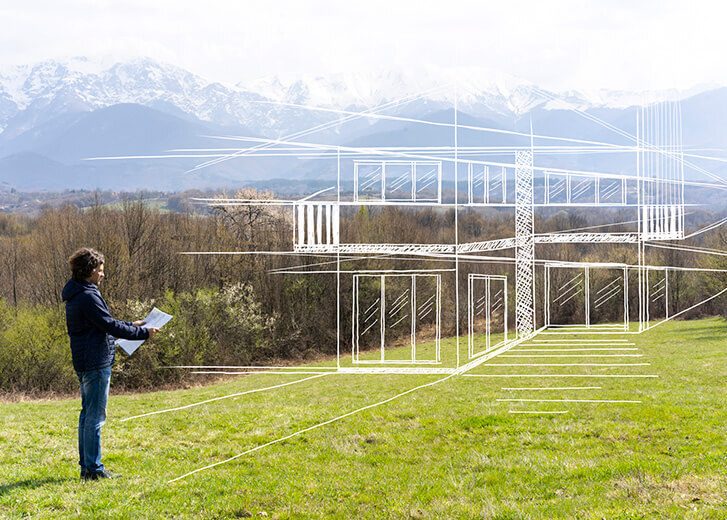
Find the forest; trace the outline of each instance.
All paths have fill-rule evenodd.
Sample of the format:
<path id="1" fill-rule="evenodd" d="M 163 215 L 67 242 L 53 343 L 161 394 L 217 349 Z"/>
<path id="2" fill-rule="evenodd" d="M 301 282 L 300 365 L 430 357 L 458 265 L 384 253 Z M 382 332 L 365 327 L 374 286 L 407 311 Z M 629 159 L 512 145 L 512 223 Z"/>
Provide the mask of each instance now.
<path id="1" fill-rule="evenodd" d="M 272 254 L 184 254 L 190 252 L 233 252 L 290 251 L 293 234 L 292 210 L 277 206 L 238 206 L 199 211 L 191 203 L 177 204 L 176 211 L 165 211 L 131 195 L 116 205 L 99 202 L 83 209 L 72 205 L 46 208 L 36 216 L 0 213 L 0 392 L 11 394 L 66 394 L 76 389 L 60 291 L 69 277 L 68 258 L 79 246 L 93 247 L 104 253 L 106 275 L 101 291 L 117 319 L 138 320 L 155 305 L 175 317 L 156 338 L 130 358 L 118 353 L 112 383 L 117 387 L 132 390 L 187 384 L 188 373 L 163 368 L 172 365 L 239 365 L 290 362 L 335 354 L 336 329 L 336 276 L 281 275 L 276 270 L 292 266 L 325 264 L 327 259 L 311 255 L 299 258 Z M 341 238 L 348 242 L 376 242 L 395 235 L 400 242 L 422 243 L 444 241 L 454 219 L 453 209 L 352 208 L 341 216 Z M 464 210 L 459 213 L 460 240 L 512 236 L 512 220 L 505 211 L 475 212 Z M 618 213 L 597 215 L 584 211 L 538 214 L 537 228 L 543 232 L 596 227 L 619 220 Z M 696 283 L 675 275 L 670 287 L 670 297 L 683 308 L 726 285 L 725 273 L 707 274 Z M 727 269 L 727 260 L 722 256 L 654 249 L 649 260 L 664 265 L 694 265 L 712 269 Z M 542 245 L 543 255 L 554 260 L 588 260 L 589 249 L 580 245 Z M 727 232 L 716 230 L 697 236 L 695 244 L 727 250 Z M 722 299 L 716 299 L 683 316 L 687 318 L 726 314 Z M 616 244 L 607 246 L 610 260 L 634 263 L 633 250 Z M 238 198 L 273 198 L 273 194 L 246 189 L 234 194 Z M 705 225 L 720 217 L 704 212 L 694 222 Z M 384 260 L 374 258 L 362 261 L 373 270 Z M 610 225 L 610 231 L 628 230 L 628 226 Z"/>

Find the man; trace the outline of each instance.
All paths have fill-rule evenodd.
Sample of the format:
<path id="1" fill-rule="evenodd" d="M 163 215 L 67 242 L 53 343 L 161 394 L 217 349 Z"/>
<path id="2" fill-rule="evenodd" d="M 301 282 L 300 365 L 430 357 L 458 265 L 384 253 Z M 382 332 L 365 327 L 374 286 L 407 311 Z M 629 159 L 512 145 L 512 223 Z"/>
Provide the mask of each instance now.
<path id="1" fill-rule="evenodd" d="M 111 478 L 119 476 L 106 470 L 101 460 L 101 429 L 105 421 L 112 366 L 115 358 L 115 338 L 134 340 L 148 339 L 156 333 L 159 329 L 142 327 L 143 321 L 127 322 L 116 320 L 110 315 L 108 306 L 97 289 L 104 277 L 104 256 L 91 248 L 82 248 L 75 252 L 69 259 L 72 276 L 62 291 L 62 298 L 66 306 L 66 321 L 71 346 L 73 365 L 80 382 L 82 409 L 80 413 L 78 431 L 79 463 L 81 467 L 81 479 L 88 480 Z"/>

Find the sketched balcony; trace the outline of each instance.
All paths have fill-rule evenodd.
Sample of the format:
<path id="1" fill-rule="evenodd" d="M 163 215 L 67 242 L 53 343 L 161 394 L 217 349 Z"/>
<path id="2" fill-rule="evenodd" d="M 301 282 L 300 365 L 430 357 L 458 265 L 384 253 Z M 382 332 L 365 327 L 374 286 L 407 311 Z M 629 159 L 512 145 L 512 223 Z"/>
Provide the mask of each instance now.
<path id="1" fill-rule="evenodd" d="M 361 203 L 371 202 L 412 203 L 419 202 L 442 203 L 442 161 L 365 160 L 358 160 L 353 163 L 354 180 L 353 201 Z"/>

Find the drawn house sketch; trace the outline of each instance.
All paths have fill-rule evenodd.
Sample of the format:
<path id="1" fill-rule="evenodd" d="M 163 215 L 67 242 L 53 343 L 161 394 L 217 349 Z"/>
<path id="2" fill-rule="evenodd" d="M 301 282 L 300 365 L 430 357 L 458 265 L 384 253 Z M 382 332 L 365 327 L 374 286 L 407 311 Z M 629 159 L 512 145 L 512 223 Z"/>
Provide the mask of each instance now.
<path id="1" fill-rule="evenodd" d="M 507 357 L 640 357 L 627 335 L 640 334 L 727 293 L 727 285 L 715 287 L 696 304 L 684 304 L 671 297 L 670 283 L 692 283 L 705 274 L 727 273 L 725 269 L 666 264 L 652 249 L 723 255 L 727 252 L 681 243 L 726 223 L 727 217 L 686 233 L 688 194 L 694 190 L 727 189 L 727 181 L 690 161 L 682 146 L 680 104 L 663 102 L 636 108 L 633 135 L 575 108 L 574 113 L 617 134 L 621 142 L 596 141 L 582 136 L 543 135 L 532 130 L 517 131 L 459 123 L 456 98 L 451 122 L 418 120 L 383 114 L 385 107 L 360 113 L 341 111 L 340 119 L 279 139 L 216 135 L 216 139 L 245 143 L 238 149 L 209 149 L 209 159 L 189 172 L 223 161 L 257 155 L 304 158 L 336 179 L 332 186 L 293 200 L 216 198 L 195 200 L 216 207 L 275 206 L 288 213 L 291 224 L 290 249 L 273 251 L 185 251 L 190 255 L 276 255 L 295 263 L 268 270 L 269 275 L 327 277 L 335 291 L 324 295 L 326 307 L 336 313 L 336 365 L 301 371 L 282 366 L 174 366 L 201 374 L 300 373 L 307 377 L 265 388 L 278 388 L 336 374 L 433 374 L 442 376 L 379 401 L 275 439 L 176 477 L 171 483 L 455 377 L 657 378 L 659 374 L 585 373 L 468 374 L 464 373 L 521 344 L 535 349 L 521 349 Z M 301 140 L 322 128 L 329 128 L 360 117 L 412 122 L 441 130 L 424 143 L 395 146 L 358 146 L 317 143 Z M 570 363 L 491 363 L 483 367 L 642 367 L 650 363 L 602 363 L 589 361 Z M 605 212 L 605 224 L 559 226 L 556 216 L 578 211 Z M 506 397 L 497 402 L 578 402 L 639 404 L 634 399 L 537 399 Z M 209 403 L 205 401 L 131 416 L 126 421 Z M 511 414 L 566 414 L 568 410 L 510 409 Z M 417 215 L 416 236 L 402 223 L 401 214 Z M 590 168 L 574 166 L 573 156 L 595 156 Z M 685 167 L 709 178 L 710 183 L 685 177 Z M 378 213 L 383 229 L 369 230 L 371 213 Z M 491 218 L 502 226 L 477 226 Z M 257 390 L 249 390 L 213 399 L 227 399 Z M 180 151 L 198 157 L 200 149 Z M 420 232 L 431 221 L 431 232 Z M 618 155 L 621 161 L 603 160 Z"/>
<path id="2" fill-rule="evenodd" d="M 706 269 L 648 263 L 651 247 L 681 248 L 672 242 L 685 239 L 686 187 L 726 187 L 725 181 L 686 160 L 682 148 L 680 104 L 663 101 L 636 109 L 635 135 L 614 127 L 590 114 L 574 110 L 580 116 L 613 132 L 621 143 L 594 141 L 577 136 L 541 135 L 533 131 L 509 131 L 459 123 L 456 103 L 451 122 L 403 120 L 435 127 L 443 142 L 404 146 L 344 146 L 307 142 L 312 130 L 275 140 L 243 137 L 219 137 L 245 143 L 236 153 L 224 153 L 198 166 L 273 151 L 313 156 L 336 177 L 335 185 L 297 200 L 197 199 L 213 206 L 275 205 L 289 208 L 294 230 L 288 255 L 322 260 L 278 271 L 291 276 L 335 276 L 338 337 L 338 370 L 347 372 L 452 373 L 464 371 L 540 333 L 586 332 L 597 334 L 637 334 L 688 311 L 670 301 L 669 279 L 676 273 L 698 273 Z M 398 230 L 370 244 L 356 240 L 356 214 L 390 210 L 444 215 L 449 227 L 417 242 L 402 239 L 407 233 Z M 576 209 L 617 213 L 619 222 L 582 229 L 540 230 L 540 215 Z M 500 236 L 482 236 L 461 223 L 472 214 L 487 218 L 506 216 L 508 231 Z M 627 158 L 618 168 L 573 169 L 573 155 L 620 155 Z M 384 109 L 344 114 L 329 126 L 360 118 L 398 120 Z M 552 257 L 553 250 L 575 244 L 581 257 L 567 261 Z M 710 177 L 715 183 L 685 180 L 685 164 Z M 618 263 L 603 253 L 616 243 L 631 261 Z M 187 252 L 191 254 L 213 254 L 217 252 Z M 724 292 L 705 296 L 706 301 Z"/>

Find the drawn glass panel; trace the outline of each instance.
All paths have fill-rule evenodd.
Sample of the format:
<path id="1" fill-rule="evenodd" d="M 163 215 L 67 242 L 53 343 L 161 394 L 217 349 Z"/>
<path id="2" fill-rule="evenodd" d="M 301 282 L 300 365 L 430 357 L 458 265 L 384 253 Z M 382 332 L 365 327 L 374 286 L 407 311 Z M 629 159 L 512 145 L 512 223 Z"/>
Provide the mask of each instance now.
<path id="1" fill-rule="evenodd" d="M 599 183 L 599 202 L 603 204 L 620 204 L 623 200 L 623 183 L 621 179 L 601 179 Z"/>
<path id="2" fill-rule="evenodd" d="M 394 201 L 397 200 L 402 201 L 413 200 L 412 191 L 413 183 L 414 167 L 413 163 L 385 163 L 385 199 Z"/>
<path id="3" fill-rule="evenodd" d="M 363 352 L 376 347 L 380 348 L 382 342 L 381 327 L 381 308 L 382 278 L 378 276 L 354 276 L 354 307 L 353 354 L 354 358 L 357 362 Z"/>
<path id="4" fill-rule="evenodd" d="M 386 276 L 385 281 L 385 347 L 394 347 L 398 344 L 410 346 L 412 338 L 412 276 Z M 384 353 L 384 359 L 405 359 L 410 357 L 408 352 L 393 354 L 389 351 Z"/>
<path id="5" fill-rule="evenodd" d="M 492 204 L 499 203 L 506 203 L 506 179 L 504 167 L 502 168 L 489 168 L 488 177 L 488 203 Z"/>
<path id="6" fill-rule="evenodd" d="M 663 319 L 667 316 L 668 288 L 668 276 L 666 270 L 647 269 L 648 298 L 648 320 Z"/>
<path id="7" fill-rule="evenodd" d="M 590 325 L 601 324 L 624 324 L 624 274 L 623 269 L 591 268 L 589 272 L 590 288 L 589 287 L 590 301 Z"/>
<path id="8" fill-rule="evenodd" d="M 359 199 L 382 199 L 382 163 L 361 163 L 357 165 L 357 194 Z"/>
<path id="9" fill-rule="evenodd" d="M 549 173 L 547 175 L 547 198 L 548 202 L 557 204 L 558 203 L 566 203 L 568 199 L 568 179 L 566 175 L 561 175 Z"/>
<path id="10" fill-rule="evenodd" d="M 575 204 L 595 204 L 595 196 L 596 182 L 594 178 L 573 176 L 570 181 L 571 182 L 570 191 L 570 203 Z"/>
<path id="11" fill-rule="evenodd" d="M 420 361 L 439 361 L 439 350 L 438 346 L 439 336 L 439 277 L 430 275 L 416 275 L 414 280 L 415 300 L 415 334 L 413 352 L 413 358 Z"/>
<path id="12" fill-rule="evenodd" d="M 586 280 L 584 268 L 554 267 L 549 267 L 549 291 L 547 303 L 548 304 L 549 324 L 552 326 L 578 324 L 586 324 L 585 308 Z"/>
<path id="13" fill-rule="evenodd" d="M 470 357 L 474 357 L 492 350 L 506 341 L 507 327 L 507 317 L 506 278 L 474 274 L 469 277 L 469 339 L 468 344 Z"/>
<path id="14" fill-rule="evenodd" d="M 440 163 L 415 163 L 414 167 L 415 169 L 416 181 L 415 200 L 422 201 L 437 201 L 439 198 L 439 187 L 440 167 Z"/>

